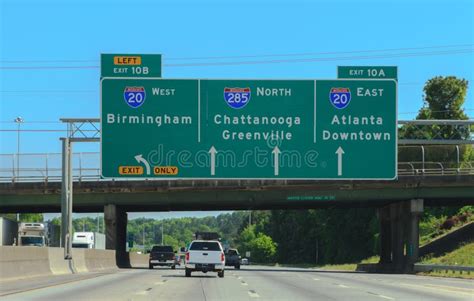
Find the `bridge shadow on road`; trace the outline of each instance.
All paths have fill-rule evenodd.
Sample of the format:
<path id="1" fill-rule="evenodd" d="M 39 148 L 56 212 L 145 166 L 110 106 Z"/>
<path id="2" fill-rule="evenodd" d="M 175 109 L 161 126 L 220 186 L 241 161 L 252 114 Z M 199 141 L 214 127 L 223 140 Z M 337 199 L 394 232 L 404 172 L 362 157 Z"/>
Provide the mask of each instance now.
<path id="1" fill-rule="evenodd" d="M 227 268 L 225 270 L 227 273 L 232 272 L 260 272 L 283 273 L 334 273 L 347 274 L 362 273 L 366 272 L 353 271 L 335 270 L 320 270 L 316 269 L 294 268 L 275 268 L 269 267 L 270 268 L 255 267 L 241 267 L 241 269 Z M 121 268 L 122 269 L 148 270 L 149 268 L 146 266 L 137 266 L 133 267 Z M 167 267 L 157 268 L 156 267 L 152 270 L 163 271 L 167 270 L 170 271 L 174 271 Z M 161 277 L 182 277 L 179 275 L 164 275 Z M 184 268 L 177 267 L 176 271 L 182 270 L 184 273 Z M 203 278 L 210 278 L 208 276 L 203 275 Z"/>

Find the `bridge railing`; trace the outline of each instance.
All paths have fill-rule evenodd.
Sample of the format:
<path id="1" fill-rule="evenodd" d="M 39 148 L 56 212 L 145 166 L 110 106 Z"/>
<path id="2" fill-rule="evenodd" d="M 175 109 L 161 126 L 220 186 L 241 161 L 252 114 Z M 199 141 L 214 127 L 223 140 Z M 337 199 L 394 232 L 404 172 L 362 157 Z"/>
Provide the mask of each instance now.
<path id="1" fill-rule="evenodd" d="M 0 182 L 36 182 L 61 181 L 62 173 L 62 164 L 61 153 L 36 153 L 34 154 L 4 154 L 0 154 Z M 100 179 L 100 171 L 99 164 L 100 160 L 98 152 L 83 152 L 74 154 L 72 159 L 73 165 L 73 177 L 74 181 L 87 181 Z M 17 168 L 17 162 L 19 159 L 19 168 Z"/>
<path id="2" fill-rule="evenodd" d="M 62 162 L 60 153 L 31 153 L 18 156 L 15 154 L 0 154 L 0 182 L 57 182 L 61 181 L 61 166 Z M 402 161 L 398 162 L 398 176 L 404 176 L 458 175 L 474 175 L 474 162 L 468 161 L 459 161 L 459 157 L 455 151 L 452 160 L 443 162 L 422 160 Z M 101 180 L 100 173 L 100 154 L 97 152 L 84 152 L 73 154 L 73 177 L 74 181 L 96 181 Z M 427 150 L 423 148 L 423 153 L 416 155 L 424 160 Z M 406 148 L 414 146 L 401 146 L 398 148 Z M 17 168 L 17 160 L 19 160 L 19 168 Z"/>

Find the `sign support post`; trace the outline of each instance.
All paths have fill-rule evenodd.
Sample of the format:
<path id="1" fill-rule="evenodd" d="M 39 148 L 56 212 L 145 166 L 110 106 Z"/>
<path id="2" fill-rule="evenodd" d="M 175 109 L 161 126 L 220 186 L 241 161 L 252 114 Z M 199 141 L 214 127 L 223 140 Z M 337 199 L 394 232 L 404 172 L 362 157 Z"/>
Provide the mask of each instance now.
<path id="1" fill-rule="evenodd" d="M 64 259 L 71 260 L 72 258 L 72 232 L 73 192 L 73 177 L 72 142 L 100 142 L 100 137 L 98 139 L 99 129 L 93 124 L 99 122 L 100 119 L 75 118 L 77 119 L 61 119 L 62 122 L 68 123 L 68 130 L 67 137 L 59 138 L 62 142 L 62 172 L 61 195 L 61 245 L 64 249 Z M 83 130 L 84 125 L 92 125 L 92 133 Z M 78 135 L 82 135 L 82 137 L 77 137 Z"/>

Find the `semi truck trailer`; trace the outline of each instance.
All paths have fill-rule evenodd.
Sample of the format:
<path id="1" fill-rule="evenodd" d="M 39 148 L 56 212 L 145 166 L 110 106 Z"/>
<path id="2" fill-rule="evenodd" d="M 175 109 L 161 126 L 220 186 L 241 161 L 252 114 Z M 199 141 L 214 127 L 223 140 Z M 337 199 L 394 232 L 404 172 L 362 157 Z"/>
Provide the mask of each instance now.
<path id="1" fill-rule="evenodd" d="M 11 246 L 15 244 L 16 244 L 18 228 L 18 223 L 15 221 L 8 219 L 9 218 L 0 217 L 0 245 L 5 246 Z"/>
<path id="2" fill-rule="evenodd" d="M 77 248 L 98 249 L 105 249 L 105 235 L 101 233 L 95 232 L 75 232 L 73 236 L 72 245 L 73 248 Z"/>

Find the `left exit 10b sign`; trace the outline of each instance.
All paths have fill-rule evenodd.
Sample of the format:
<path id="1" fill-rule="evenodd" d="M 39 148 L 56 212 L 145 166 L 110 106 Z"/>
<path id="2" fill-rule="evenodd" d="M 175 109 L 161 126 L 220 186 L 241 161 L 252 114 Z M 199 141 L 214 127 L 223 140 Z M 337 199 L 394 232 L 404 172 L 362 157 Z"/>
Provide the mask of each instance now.
<path id="1" fill-rule="evenodd" d="M 101 54 L 101 78 L 106 77 L 162 77 L 162 56 L 159 54 Z"/>

